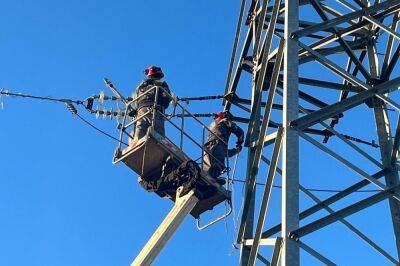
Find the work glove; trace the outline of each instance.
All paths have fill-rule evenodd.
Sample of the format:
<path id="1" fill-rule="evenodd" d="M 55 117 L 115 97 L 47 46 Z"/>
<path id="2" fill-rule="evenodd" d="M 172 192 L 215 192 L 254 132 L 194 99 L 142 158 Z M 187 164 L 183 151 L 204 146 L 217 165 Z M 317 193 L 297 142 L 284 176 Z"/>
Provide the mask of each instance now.
<path id="1" fill-rule="evenodd" d="M 137 114 L 137 110 L 132 108 L 130 108 L 127 115 L 130 117 L 135 117 Z"/>
<path id="2" fill-rule="evenodd" d="M 237 147 L 228 150 L 228 157 L 231 157 L 237 154 L 242 150 L 242 146 L 240 145 L 235 146 Z"/>
<path id="3" fill-rule="evenodd" d="M 176 94 L 172 92 L 171 93 L 171 100 L 173 105 L 174 105 L 178 102 L 178 98 Z"/>

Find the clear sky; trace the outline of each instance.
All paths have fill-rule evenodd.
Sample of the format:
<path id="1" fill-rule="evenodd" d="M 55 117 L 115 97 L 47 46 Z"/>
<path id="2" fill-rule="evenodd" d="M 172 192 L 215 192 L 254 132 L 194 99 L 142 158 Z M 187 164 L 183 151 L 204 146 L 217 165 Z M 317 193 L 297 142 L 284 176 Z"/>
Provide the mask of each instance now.
<path id="1" fill-rule="evenodd" d="M 70 266 L 75 265 L 128 265 L 139 251 L 172 206 L 169 201 L 146 192 L 137 185 L 135 174 L 122 164 L 116 166 L 111 163 L 115 142 L 97 133 L 73 117 L 62 104 L 4 98 L 4 110 L 0 110 L 1 131 L 0 176 L 0 265 Z M 0 21 L 0 87 L 16 92 L 82 99 L 106 89 L 101 81 L 104 76 L 109 77 L 126 96 L 130 94 L 143 77 L 142 70 L 151 63 L 162 66 L 171 89 L 179 96 L 214 95 L 223 93 L 239 5 L 239 1 L 181 1 L 75 1 L 39 1 L 3 0 Z M 155 265 L 237 265 L 239 252 L 231 249 L 235 234 L 232 216 L 204 232 L 197 232 L 194 219 L 188 217 L 157 260 Z M 340 265 L 388 265 L 388 261 L 380 257 L 340 224 L 331 226 L 312 236 L 307 237 L 303 240 Z M 361 178 L 325 156 L 315 157 L 316 149 L 301 143 L 303 158 L 301 169 L 302 182 L 305 186 L 337 189 L 346 187 Z M 391 225 L 386 203 L 381 203 L 349 219 L 395 256 Z M 280 190 L 273 190 L 272 210 L 266 222 L 270 226 L 279 220 Z M 188 107 L 201 112 L 215 112 L 222 108 L 219 100 L 199 104 L 193 103 Z M 357 136 L 373 138 L 373 124 L 365 125 L 351 126 Z M 116 135 L 115 121 L 97 120 L 88 116 L 100 127 Z M 240 208 L 242 185 L 238 182 L 235 186 L 235 211 Z M 303 265 L 320 265 L 318 261 L 302 252 Z M 237 178 L 243 178 L 246 155 L 242 151 Z M 301 203 L 302 209 L 313 204 L 302 196 Z M 333 140 L 331 144 L 343 152 L 347 151 Z M 348 201 L 333 206 L 338 209 L 352 202 Z M 360 111 L 349 114 L 349 118 L 356 118 Z M 375 171 L 375 167 L 365 166 L 371 174 Z M 225 209 L 221 207 L 210 215 L 216 215 Z M 366 147 L 369 152 L 378 155 L 377 150 Z M 270 255 L 270 249 L 262 248 L 262 253 Z M 328 197 L 327 193 L 318 193 L 319 198 Z M 311 218 L 321 217 L 327 213 L 321 212 Z M 317 175 L 317 171 L 324 171 L 324 176 Z M 354 163 L 366 162 L 355 158 Z M 366 197 L 365 193 L 352 198 Z M 260 182 L 266 178 L 261 174 Z"/>

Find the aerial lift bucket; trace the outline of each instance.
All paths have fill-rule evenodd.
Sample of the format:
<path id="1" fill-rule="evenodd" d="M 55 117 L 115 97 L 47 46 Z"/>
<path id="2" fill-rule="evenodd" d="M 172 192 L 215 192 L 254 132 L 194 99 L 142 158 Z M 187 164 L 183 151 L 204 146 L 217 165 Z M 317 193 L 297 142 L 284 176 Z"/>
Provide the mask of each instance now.
<path id="1" fill-rule="evenodd" d="M 197 226 L 200 231 L 231 215 L 232 208 L 230 200 L 231 196 L 230 192 L 216 182 L 203 171 L 202 172 L 196 190 L 192 189 L 185 195 L 181 196 L 182 186 L 175 192 L 170 192 L 167 197 L 175 202 L 174 206 L 146 244 L 131 265 L 133 266 L 146 265 L 150 265 L 189 213 L 197 220 Z M 187 155 L 170 141 L 150 128 L 146 136 L 133 145 L 128 147 L 119 154 L 114 161 L 116 163 L 121 161 L 138 174 L 143 176 L 156 175 L 160 175 L 162 166 L 168 156 L 172 156 L 181 163 L 186 160 L 190 160 Z M 227 200 L 229 203 L 229 208 L 223 215 L 203 226 L 200 226 L 200 215 L 206 211 L 211 210 L 217 205 Z M 204 191 L 198 188 L 204 188 Z"/>
<path id="2" fill-rule="evenodd" d="M 116 156 L 114 163 L 122 162 L 125 164 L 139 175 L 149 177 L 160 176 L 162 167 L 167 157 L 172 156 L 179 164 L 191 160 L 188 156 L 167 138 L 162 136 L 150 128 L 147 134 L 132 146 L 129 146 Z M 231 196 L 231 192 L 227 190 L 222 186 L 217 183 L 206 173 L 202 170 L 201 176 L 198 182 L 199 187 L 204 188 L 197 192 L 203 195 L 203 197 L 190 212 L 194 218 L 199 219 L 200 215 L 206 211 L 211 210 L 217 205 L 227 200 L 230 201 Z M 172 191 L 167 194 L 170 199 L 175 201 L 176 196 L 175 191 Z M 231 209 L 230 207 L 223 216 L 224 217 L 230 214 Z M 203 227 L 199 227 L 199 229 L 204 229 Z M 222 219 L 221 216 L 218 220 Z"/>

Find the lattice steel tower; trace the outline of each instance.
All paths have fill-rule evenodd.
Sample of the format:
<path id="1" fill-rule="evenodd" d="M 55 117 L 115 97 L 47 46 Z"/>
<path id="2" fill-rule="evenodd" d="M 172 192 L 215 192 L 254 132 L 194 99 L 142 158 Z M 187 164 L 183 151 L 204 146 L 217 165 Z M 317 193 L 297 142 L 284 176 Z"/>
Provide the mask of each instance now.
<path id="1" fill-rule="evenodd" d="M 254 265 L 257 259 L 269 263 L 259 252 L 259 245 L 270 245 L 274 247 L 270 261 L 272 265 L 278 264 L 294 266 L 300 264 L 300 248 L 328 265 L 336 264 L 303 241 L 303 237 L 335 223 L 342 223 L 395 266 L 399 263 L 400 247 L 400 205 L 399 180 L 397 158 L 400 141 L 400 121 L 397 117 L 400 107 L 393 92 L 397 91 L 400 84 L 400 78 L 396 68 L 400 53 L 399 34 L 397 29 L 400 7 L 400 0 L 373 1 L 367 0 L 273 0 L 242 0 L 241 8 L 226 89 L 225 109 L 234 113 L 247 112 L 250 116 L 246 140 L 248 151 L 247 173 L 243 209 L 237 241 L 241 244 L 240 265 Z M 305 145 L 314 146 L 353 171 L 360 181 L 325 199 L 321 200 L 301 185 L 299 139 L 304 139 Z M 384 200 L 389 202 L 388 213 L 392 223 L 394 244 L 397 255 L 390 254 L 349 222 L 346 217 Z M 264 229 L 275 172 L 282 176 L 281 209 L 281 224 Z M 354 118 L 353 110 L 357 110 L 357 119 L 376 128 L 377 143 L 370 143 L 348 136 L 355 129 L 348 121 Z M 371 184 L 379 190 L 360 199 L 353 196 L 356 191 Z M 299 197 L 302 192 L 316 204 L 303 210 L 299 209 Z M 262 195 L 255 196 L 255 184 L 257 177 L 266 178 L 266 186 Z M 331 205 L 345 198 L 352 203 L 335 211 Z M 321 210 L 329 213 L 303 224 L 302 220 Z M 332 148 L 331 141 L 346 144 L 347 150 Z M 350 158 L 358 156 L 365 158 L 372 167 Z M 313 169 L 301 169 L 321 176 L 327 174 Z M 397 122 L 397 128 L 390 128 L 393 121 Z M 265 152 L 273 146 L 270 157 Z M 264 163 L 268 165 L 267 170 L 261 170 Z"/>

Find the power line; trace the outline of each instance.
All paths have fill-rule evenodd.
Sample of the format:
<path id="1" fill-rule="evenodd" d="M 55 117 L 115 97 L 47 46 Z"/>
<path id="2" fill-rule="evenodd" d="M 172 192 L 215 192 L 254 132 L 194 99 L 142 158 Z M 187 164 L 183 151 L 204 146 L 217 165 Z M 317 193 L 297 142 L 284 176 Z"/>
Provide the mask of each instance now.
<path id="1" fill-rule="evenodd" d="M 4 89 L 0 89 L 0 95 L 15 97 L 28 98 L 37 100 L 50 101 L 60 103 L 65 103 L 70 112 L 92 128 L 104 135 L 118 142 L 120 142 L 126 145 L 128 145 L 124 142 L 119 140 L 113 136 L 101 129 L 97 127 L 89 121 L 80 115 L 79 116 L 78 111 L 73 104 L 74 103 L 78 105 L 83 105 L 86 100 L 85 101 L 79 100 L 75 100 L 63 98 L 57 98 L 46 96 L 38 96 L 27 94 L 20 93 L 16 93 L 8 92 L 10 91 Z"/>
<path id="2" fill-rule="evenodd" d="M 18 93 L 12 93 L 5 89 L 0 89 L 0 95 L 15 97 L 28 98 L 38 100 L 50 101 L 55 102 L 62 103 L 66 104 L 71 113 L 77 117 L 86 124 L 100 133 L 107 137 L 123 144 L 128 145 L 128 144 L 116 138 L 110 134 L 101 129 L 97 127 L 92 123 L 80 115 L 79 116 L 78 111 L 73 104 L 74 103 L 78 105 L 83 105 L 88 100 L 75 100 L 64 98 L 57 98 L 46 96 L 37 96 L 28 94 Z M 310 188 L 306 188 L 308 191 L 321 192 L 338 193 L 343 191 L 341 190 L 328 189 Z M 354 192 L 370 193 L 374 192 L 378 192 L 381 190 L 359 190 Z M 245 183 L 245 180 L 237 179 L 230 179 L 236 182 Z M 281 189 L 283 187 L 278 185 L 273 185 L 274 189 L 275 188 Z M 265 186 L 265 183 L 256 182 L 256 185 Z M 193 99 L 198 100 L 198 98 L 188 99 L 193 101 Z M 204 100 L 202 96 L 200 100 Z M 211 96 L 204 96 L 208 98 Z M 212 96 L 215 97 L 220 97 L 218 96 Z"/>
<path id="3" fill-rule="evenodd" d="M 100 133 L 120 143 L 127 145 L 126 143 L 118 139 L 101 129 L 97 127 L 89 121 L 85 119 L 85 118 L 78 114 L 78 111 L 72 103 L 73 102 L 68 101 L 64 102 L 66 103 L 67 107 L 72 114 L 72 115 L 76 116 L 82 121 Z"/>
<path id="4" fill-rule="evenodd" d="M 49 101 L 66 103 L 67 102 L 71 102 L 77 104 L 82 104 L 85 102 L 80 100 L 76 100 L 61 98 L 55 98 L 47 96 L 36 96 L 27 94 L 19 93 L 13 93 L 3 88 L 0 89 L 0 94 L 3 95 L 7 96 L 16 97 L 29 98 L 39 100 L 45 100 Z"/>
<path id="5" fill-rule="evenodd" d="M 122 141 L 121 141 L 108 133 L 97 127 L 87 120 L 81 116 L 77 113 L 75 115 L 81 120 L 88 125 L 97 131 L 106 136 L 114 140 L 123 144 L 128 145 L 128 144 Z"/>

